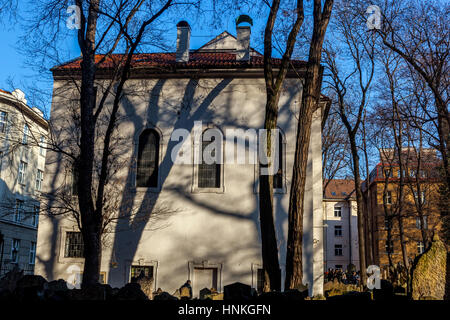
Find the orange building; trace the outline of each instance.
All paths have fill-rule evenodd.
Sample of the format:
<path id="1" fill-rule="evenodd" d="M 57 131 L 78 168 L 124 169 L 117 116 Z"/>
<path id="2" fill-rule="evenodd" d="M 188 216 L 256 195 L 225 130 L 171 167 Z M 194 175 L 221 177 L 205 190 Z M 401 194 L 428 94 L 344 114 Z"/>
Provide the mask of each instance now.
<path id="1" fill-rule="evenodd" d="M 384 268 L 398 263 L 411 265 L 415 257 L 426 249 L 435 233 L 441 230 L 441 221 L 438 207 L 439 199 L 439 188 L 441 181 L 440 167 L 441 162 L 434 149 L 423 149 L 419 154 L 414 148 L 403 148 L 400 158 L 394 149 L 381 149 L 380 154 L 380 161 L 369 175 L 369 183 L 364 182 L 363 191 L 365 200 L 366 240 L 366 251 L 368 264 L 374 264 Z"/>

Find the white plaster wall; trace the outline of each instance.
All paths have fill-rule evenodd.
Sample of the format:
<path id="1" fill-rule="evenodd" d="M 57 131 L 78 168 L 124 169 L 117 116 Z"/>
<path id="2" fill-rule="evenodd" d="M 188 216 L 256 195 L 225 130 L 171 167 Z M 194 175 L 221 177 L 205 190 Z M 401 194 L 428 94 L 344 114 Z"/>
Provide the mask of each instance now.
<path id="1" fill-rule="evenodd" d="M 147 264 L 156 266 L 156 286 L 171 293 L 182 285 L 189 277 L 189 262 L 221 265 L 222 269 L 219 291 L 223 289 L 223 285 L 238 281 L 255 286 L 252 265 L 261 264 L 258 206 L 257 193 L 258 185 L 255 164 L 224 164 L 224 191 L 220 193 L 192 193 L 193 165 L 173 165 L 169 155 L 174 145 L 168 139 L 175 128 L 192 128 L 193 121 L 201 120 L 205 123 L 212 123 L 224 131 L 228 128 L 259 128 L 263 126 L 265 102 L 264 79 L 200 79 L 194 90 L 192 86 L 195 81 L 187 79 L 168 79 L 164 80 L 129 80 L 121 112 L 125 117 L 119 128 L 120 135 L 128 142 L 123 155 L 129 162 L 119 173 L 125 192 L 134 197 L 134 205 L 139 208 L 143 198 L 157 199 L 155 208 L 169 208 L 175 212 L 162 221 L 151 220 L 110 236 L 109 246 L 104 249 L 101 269 L 107 273 L 108 282 L 113 286 L 121 286 L 128 282 L 131 264 Z M 310 282 L 314 279 L 321 279 L 323 272 L 321 244 L 322 216 L 321 148 L 320 109 L 314 116 L 310 151 L 314 155 L 309 158 L 305 213 L 305 281 Z M 286 135 L 286 193 L 275 194 L 275 217 L 282 269 L 285 261 L 288 204 L 297 126 L 296 114 L 301 100 L 301 81 L 288 78 L 280 101 L 279 126 Z M 39 231 L 37 272 L 50 279 L 66 278 L 71 274 L 70 265 L 82 265 L 82 259 L 64 259 L 62 230 L 74 228 L 74 222 L 69 219 L 55 219 L 41 218 Z M 155 126 L 162 132 L 159 178 L 162 188 L 160 192 L 134 189 L 137 138 L 143 129 Z M 46 185 L 50 190 L 64 184 L 61 162 L 55 154 L 48 156 Z M 67 91 L 62 82 L 55 81 L 52 109 L 52 119 L 58 120 L 67 112 L 60 91 Z M 313 238 L 319 240 L 317 248 L 312 248 Z M 321 293 L 321 284 L 317 284 L 314 293 Z M 118 261 L 116 269 L 111 267 L 110 261 Z M 144 206 L 143 211 L 152 209 Z M 313 268 L 313 259 L 317 266 Z"/>

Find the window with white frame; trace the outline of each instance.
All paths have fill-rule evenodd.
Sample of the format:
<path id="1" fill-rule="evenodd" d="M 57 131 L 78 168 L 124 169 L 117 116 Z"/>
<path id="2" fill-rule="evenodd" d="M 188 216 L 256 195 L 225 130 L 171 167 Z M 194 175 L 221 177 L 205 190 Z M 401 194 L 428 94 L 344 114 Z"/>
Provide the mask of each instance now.
<path id="1" fill-rule="evenodd" d="M 11 263 L 18 263 L 19 252 L 20 248 L 20 239 L 12 239 L 11 254 Z"/>
<path id="2" fill-rule="evenodd" d="M 67 258 L 80 258 L 84 257 L 84 245 L 82 236 L 81 232 L 66 232 L 65 251 L 64 256 Z"/>
<path id="3" fill-rule="evenodd" d="M 342 207 L 338 206 L 335 206 L 334 209 L 334 217 L 342 217 Z"/>
<path id="4" fill-rule="evenodd" d="M 132 282 L 136 280 L 140 277 L 144 277 L 153 278 L 154 276 L 154 267 L 152 266 L 140 266 L 132 265 L 130 271 L 130 281 Z"/>
<path id="5" fill-rule="evenodd" d="M 138 152 L 137 161 L 137 166 L 136 187 L 158 188 L 159 155 L 160 145 L 160 137 L 157 131 L 153 129 L 147 129 L 142 132 L 139 138 Z"/>
<path id="6" fill-rule="evenodd" d="M 421 229 L 421 225 L 422 226 L 420 217 L 417 217 L 416 220 L 416 227 L 417 229 Z M 428 225 L 427 224 L 427 219 L 428 217 L 426 216 L 421 217 L 423 218 L 424 225 L 424 229 L 427 229 Z"/>
<path id="7" fill-rule="evenodd" d="M 343 248 L 341 244 L 337 244 L 334 246 L 335 256 L 342 256 L 343 254 Z"/>
<path id="8" fill-rule="evenodd" d="M 45 154 L 45 137 L 43 136 L 40 137 L 40 142 L 39 147 L 40 145 L 39 154 L 42 156 L 46 155 Z"/>
<path id="9" fill-rule="evenodd" d="M 424 251 L 424 243 L 422 241 L 418 241 L 417 244 L 417 248 L 418 254 L 422 254 Z"/>
<path id="10" fill-rule="evenodd" d="M 386 204 L 392 204 L 392 193 L 391 191 L 387 191 L 385 195 L 384 194 L 384 199 Z"/>
<path id="11" fill-rule="evenodd" d="M 6 130 L 8 114 L 6 112 L 2 111 L 0 111 L 0 133 L 4 133 Z"/>
<path id="12" fill-rule="evenodd" d="M 16 199 L 16 202 L 14 214 L 14 222 L 21 222 L 22 218 L 23 218 L 24 210 L 24 201 L 22 200 Z"/>
<path id="13" fill-rule="evenodd" d="M 23 161 L 20 161 L 19 165 L 18 176 L 18 183 L 21 184 L 25 184 L 25 176 L 27 169 L 27 163 Z"/>
<path id="14" fill-rule="evenodd" d="M 205 130 L 202 135 L 201 145 L 200 152 L 200 163 L 198 166 L 198 188 L 220 188 L 221 184 L 221 171 L 222 141 L 216 141 L 217 137 L 218 129 L 214 128 L 210 128 Z"/>
<path id="15" fill-rule="evenodd" d="M 31 225 L 36 227 L 38 224 L 39 218 L 40 206 L 34 205 L 33 208 L 33 212 L 31 214 Z"/>
<path id="16" fill-rule="evenodd" d="M 22 144 L 27 144 L 28 142 L 29 131 L 29 127 L 28 124 L 25 123 L 23 129 L 23 133 Z"/>
<path id="17" fill-rule="evenodd" d="M 336 237 L 341 237 L 342 235 L 342 226 L 338 225 L 334 226 L 334 233 Z"/>
<path id="18" fill-rule="evenodd" d="M 36 242 L 31 242 L 30 246 L 29 259 L 29 263 L 30 265 L 34 265 L 35 264 L 36 250 Z"/>
<path id="19" fill-rule="evenodd" d="M 264 288 L 264 270 L 263 268 L 259 268 L 257 269 L 256 282 L 256 289 L 258 293 L 262 293 Z"/>
<path id="20" fill-rule="evenodd" d="M 36 177 L 36 181 L 35 188 L 37 191 L 41 191 L 42 187 L 43 177 L 43 171 L 38 169 L 37 172 Z"/>
<path id="21" fill-rule="evenodd" d="M 425 191 L 421 191 L 420 194 L 420 204 L 424 204 L 426 200 L 426 195 Z M 418 203 L 419 201 L 419 197 L 418 192 L 414 190 L 413 193 L 415 198 Z"/>

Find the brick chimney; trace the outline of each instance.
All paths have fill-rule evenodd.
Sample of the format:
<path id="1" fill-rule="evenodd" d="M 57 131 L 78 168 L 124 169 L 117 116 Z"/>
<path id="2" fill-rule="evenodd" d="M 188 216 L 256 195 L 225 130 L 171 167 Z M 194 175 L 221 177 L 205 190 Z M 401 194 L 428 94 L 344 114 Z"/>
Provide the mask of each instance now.
<path id="1" fill-rule="evenodd" d="M 188 62 L 189 60 L 189 56 L 190 38 L 191 30 L 189 24 L 185 21 L 180 21 L 177 25 L 177 37 L 176 58 L 176 62 Z"/>

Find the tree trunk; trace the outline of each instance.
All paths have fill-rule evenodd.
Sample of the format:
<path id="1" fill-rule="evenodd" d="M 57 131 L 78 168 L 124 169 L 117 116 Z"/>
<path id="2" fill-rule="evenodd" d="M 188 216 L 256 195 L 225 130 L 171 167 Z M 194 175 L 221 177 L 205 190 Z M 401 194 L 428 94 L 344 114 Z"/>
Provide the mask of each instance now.
<path id="1" fill-rule="evenodd" d="M 294 163 L 288 215 L 288 237 L 286 257 L 286 270 L 285 289 L 290 289 L 299 288 L 302 284 L 303 275 L 302 252 L 303 222 L 304 197 L 307 168 L 308 155 L 311 132 L 311 125 L 313 112 L 317 109 L 320 98 L 320 94 L 322 75 L 320 63 L 324 38 L 332 11 L 333 1 L 326 0 L 322 12 L 322 2 L 319 0 L 314 0 L 314 25 L 312 37 L 310 45 L 308 64 L 299 115 Z"/>

